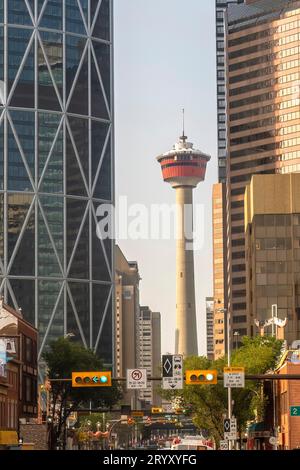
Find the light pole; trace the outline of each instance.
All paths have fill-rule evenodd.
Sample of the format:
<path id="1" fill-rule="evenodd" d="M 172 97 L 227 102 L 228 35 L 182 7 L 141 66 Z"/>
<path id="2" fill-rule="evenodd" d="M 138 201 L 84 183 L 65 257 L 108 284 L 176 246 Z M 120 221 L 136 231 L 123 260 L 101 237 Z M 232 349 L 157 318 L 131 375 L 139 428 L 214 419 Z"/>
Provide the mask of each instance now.
<path id="1" fill-rule="evenodd" d="M 230 318 L 229 314 L 228 309 L 224 308 L 220 308 L 222 309 L 217 309 L 217 311 L 224 314 L 224 317 L 226 314 L 227 328 L 227 363 L 228 369 L 231 365 L 231 359 L 230 338 L 230 326 L 231 328 L 230 322 Z M 228 419 L 232 420 L 232 398 L 231 387 L 227 387 L 228 393 Z M 232 448 L 232 442 L 233 441 L 229 440 L 229 450 L 233 449 Z"/>
<path id="2" fill-rule="evenodd" d="M 235 338 L 235 349 L 238 349 L 238 345 L 239 333 L 238 331 L 235 331 L 233 335 Z"/>
<path id="3" fill-rule="evenodd" d="M 88 450 L 91 450 L 91 437 L 90 435 L 92 423 L 89 419 L 87 422 L 88 430 Z"/>

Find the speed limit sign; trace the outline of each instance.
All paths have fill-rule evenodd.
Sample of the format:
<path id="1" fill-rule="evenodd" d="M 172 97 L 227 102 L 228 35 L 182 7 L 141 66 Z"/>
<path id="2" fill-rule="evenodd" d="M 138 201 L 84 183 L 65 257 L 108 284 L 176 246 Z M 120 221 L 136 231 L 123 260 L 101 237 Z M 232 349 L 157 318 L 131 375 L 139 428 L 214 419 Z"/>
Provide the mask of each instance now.
<path id="1" fill-rule="evenodd" d="M 220 450 L 229 450 L 229 445 L 228 440 L 221 440 L 220 443 Z"/>
<path id="2" fill-rule="evenodd" d="M 147 387 L 147 370 L 145 369 L 127 369 L 127 389 L 135 390 L 140 389 L 146 389 Z"/>

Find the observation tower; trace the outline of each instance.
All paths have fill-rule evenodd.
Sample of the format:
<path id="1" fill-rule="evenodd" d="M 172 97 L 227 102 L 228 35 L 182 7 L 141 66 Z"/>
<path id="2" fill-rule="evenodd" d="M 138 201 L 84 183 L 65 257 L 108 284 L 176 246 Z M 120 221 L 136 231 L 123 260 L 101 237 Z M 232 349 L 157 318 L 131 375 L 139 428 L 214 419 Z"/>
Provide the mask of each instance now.
<path id="1" fill-rule="evenodd" d="M 161 166 L 164 181 L 170 184 L 176 191 L 177 220 L 176 275 L 176 323 L 175 346 L 175 353 L 186 356 L 193 355 L 198 355 L 196 314 L 195 297 L 194 271 L 193 232 L 193 190 L 200 182 L 204 181 L 206 172 L 207 163 L 211 157 L 199 150 L 194 149 L 193 144 L 186 139 L 183 125 L 183 133 L 179 140 L 173 147 L 173 149 L 157 157 L 157 159 Z"/>

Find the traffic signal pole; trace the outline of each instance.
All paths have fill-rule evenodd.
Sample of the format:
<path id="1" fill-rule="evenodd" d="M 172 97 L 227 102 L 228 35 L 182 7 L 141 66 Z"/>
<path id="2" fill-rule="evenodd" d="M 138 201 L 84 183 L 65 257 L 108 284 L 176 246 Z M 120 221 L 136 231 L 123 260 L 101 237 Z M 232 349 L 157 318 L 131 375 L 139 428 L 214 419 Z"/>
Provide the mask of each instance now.
<path id="1" fill-rule="evenodd" d="M 228 348 L 227 354 L 228 362 L 227 360 L 228 366 L 229 369 L 231 366 L 231 358 L 230 339 L 230 322 L 229 313 L 227 309 L 227 350 Z M 228 395 L 228 419 L 232 420 L 232 398 L 231 387 L 227 387 Z M 230 451 L 232 448 L 232 442 L 230 439 L 228 445 Z"/>

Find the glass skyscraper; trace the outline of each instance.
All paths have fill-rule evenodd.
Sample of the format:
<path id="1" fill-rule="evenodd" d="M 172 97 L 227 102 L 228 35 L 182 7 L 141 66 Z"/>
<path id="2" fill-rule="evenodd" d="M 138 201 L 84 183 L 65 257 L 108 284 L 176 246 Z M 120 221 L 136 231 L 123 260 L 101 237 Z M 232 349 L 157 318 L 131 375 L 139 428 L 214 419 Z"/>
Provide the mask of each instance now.
<path id="1" fill-rule="evenodd" d="M 96 234 L 96 210 L 99 205 L 113 201 L 112 52 L 112 0 L 0 0 L 0 7 L 0 264 L 0 292 L 6 302 L 16 308 L 21 307 L 25 318 L 39 329 L 39 354 L 51 339 L 70 333 L 84 345 L 97 351 L 107 365 L 112 363 L 112 240 L 99 241 Z"/>

